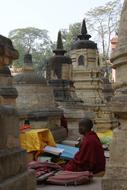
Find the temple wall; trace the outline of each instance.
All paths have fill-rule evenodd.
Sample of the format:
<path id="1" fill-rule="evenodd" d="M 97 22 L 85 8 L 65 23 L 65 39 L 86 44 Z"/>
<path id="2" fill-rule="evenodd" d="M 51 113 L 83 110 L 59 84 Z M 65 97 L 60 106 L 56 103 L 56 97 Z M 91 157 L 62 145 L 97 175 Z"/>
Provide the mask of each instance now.
<path id="1" fill-rule="evenodd" d="M 126 70 L 127 72 L 127 66 L 126 64 L 123 68 L 123 66 L 119 66 L 119 68 L 120 69 L 116 70 L 116 82 L 126 81 L 126 77 L 127 73 Z"/>
<path id="2" fill-rule="evenodd" d="M 51 88 L 47 86 L 36 85 L 32 84 L 33 85 L 21 85 L 20 84 L 16 85 L 16 86 L 19 95 L 16 101 L 17 105 L 18 108 L 21 109 L 32 111 L 38 110 L 38 111 L 45 108 L 52 108 L 56 105 L 55 104 L 53 96 L 53 92 L 52 88 Z"/>
<path id="3" fill-rule="evenodd" d="M 72 78 L 72 64 L 63 64 L 62 67 L 62 79 L 65 80 L 71 80 Z"/>
<path id="4" fill-rule="evenodd" d="M 96 49 L 75 49 L 70 52 L 70 54 L 72 59 L 73 69 L 73 78 L 76 94 L 80 99 L 84 101 L 84 105 L 87 105 L 89 110 L 94 116 L 93 120 L 95 121 L 97 131 L 102 132 L 116 127 L 117 126 L 117 122 L 112 113 L 111 113 L 106 105 L 106 100 L 103 93 L 103 88 L 101 78 L 101 72 L 98 63 L 98 50 Z M 80 56 L 84 56 L 84 60 L 82 57 L 82 62 L 78 61 Z M 106 93 L 106 98 L 109 94 L 109 91 L 107 95 Z M 79 64 L 83 63 L 82 64 L 82 65 Z"/>
<path id="5" fill-rule="evenodd" d="M 78 68 L 82 68 L 81 69 L 85 66 L 87 69 L 92 69 L 97 67 L 97 63 L 98 59 L 96 58 L 98 58 L 98 54 L 96 50 L 88 49 L 76 49 L 78 50 L 74 50 L 70 51 L 70 55 L 72 59 L 73 67 L 74 67 L 78 66 L 77 70 Z M 84 66 L 82 66 L 80 65 L 79 67 L 78 62 L 78 58 L 81 56 L 79 55 L 83 55 L 84 57 Z"/>

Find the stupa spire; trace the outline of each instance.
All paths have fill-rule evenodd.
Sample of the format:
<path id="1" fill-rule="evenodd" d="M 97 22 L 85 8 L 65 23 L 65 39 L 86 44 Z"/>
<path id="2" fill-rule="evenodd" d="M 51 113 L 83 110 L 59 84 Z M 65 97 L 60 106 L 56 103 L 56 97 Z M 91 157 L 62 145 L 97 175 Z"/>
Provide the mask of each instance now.
<path id="1" fill-rule="evenodd" d="M 83 20 L 81 30 L 81 34 L 79 35 L 78 36 L 79 39 L 82 40 L 89 40 L 91 38 L 91 34 L 90 36 L 87 32 L 86 22 L 84 18 Z"/>
<path id="2" fill-rule="evenodd" d="M 28 51 L 24 56 L 24 65 L 29 66 L 33 66 L 32 57 L 32 56 Z"/>
<path id="3" fill-rule="evenodd" d="M 85 19 L 83 19 L 81 30 L 81 34 L 84 35 L 88 34 L 87 33 L 87 31 Z"/>
<path id="4" fill-rule="evenodd" d="M 57 49 L 62 49 L 63 51 L 63 44 L 62 40 L 61 31 L 58 32 L 57 43 Z"/>
<path id="5" fill-rule="evenodd" d="M 56 50 L 52 51 L 57 55 L 64 55 L 65 52 L 66 54 L 66 52 L 63 47 L 62 37 L 61 32 L 60 30 L 58 33 L 57 41 Z"/>

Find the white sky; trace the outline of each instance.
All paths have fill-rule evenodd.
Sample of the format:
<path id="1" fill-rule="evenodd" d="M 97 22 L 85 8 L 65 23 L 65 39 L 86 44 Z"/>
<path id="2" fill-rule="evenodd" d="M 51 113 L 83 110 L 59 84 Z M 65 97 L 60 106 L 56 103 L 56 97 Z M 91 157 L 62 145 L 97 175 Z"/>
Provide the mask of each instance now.
<path id="1" fill-rule="evenodd" d="M 62 28 L 68 28 L 69 24 L 82 21 L 84 17 L 85 12 L 87 12 L 90 8 L 94 8 L 95 6 L 99 6 L 109 1 L 110 0 L 0 0 L 0 34 L 7 36 L 10 30 L 17 29 L 15 28 L 32 27 L 36 27 L 42 29 L 47 29 L 52 40 L 55 40 L 57 35 L 58 30 Z"/>

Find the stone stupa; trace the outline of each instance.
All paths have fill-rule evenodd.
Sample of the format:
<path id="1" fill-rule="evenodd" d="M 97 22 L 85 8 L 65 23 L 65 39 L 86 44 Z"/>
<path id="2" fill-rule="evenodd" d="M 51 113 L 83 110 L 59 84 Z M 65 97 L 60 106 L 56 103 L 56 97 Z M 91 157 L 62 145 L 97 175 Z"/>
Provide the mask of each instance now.
<path id="1" fill-rule="evenodd" d="M 49 86 L 52 86 L 54 90 L 54 94 L 55 100 L 58 105 L 64 112 L 64 114 L 68 122 L 69 134 L 69 138 L 72 139 L 77 139 L 78 135 L 79 137 L 78 128 L 78 124 L 79 120 L 85 116 L 84 105 L 83 105 L 81 100 L 77 96 L 75 92 L 75 88 L 73 84 L 72 77 L 72 62 L 71 58 L 67 55 L 64 53 L 67 53 L 64 49 L 60 30 L 58 34 L 57 45 L 56 50 L 53 51 L 55 55 L 48 60 L 47 68 L 47 72 L 46 73 Z"/>
<path id="2" fill-rule="evenodd" d="M 103 85 L 102 84 L 102 74 L 100 68 L 99 59 L 99 55 L 97 45 L 95 42 L 90 40 L 91 36 L 88 34 L 85 20 L 84 19 L 82 25 L 81 29 L 81 33 L 82 34 L 78 35 L 78 39 L 73 43 L 71 48 L 70 55 L 72 59 L 73 69 L 73 79 L 77 96 L 81 98 L 83 101 L 85 106 L 87 106 L 88 110 L 93 113 L 94 113 L 94 118 L 96 125 L 97 131 L 102 132 L 103 132 L 115 127 L 117 124 L 117 122 L 113 114 L 108 108 L 106 105 L 107 100 L 104 97 L 103 90 L 105 93 L 106 97 L 110 96 L 107 92 L 107 88 L 105 92 L 103 88 L 105 86 Z M 106 88 L 108 87 L 107 85 Z"/>
<path id="3" fill-rule="evenodd" d="M 10 39 L 4 37 L 0 35 L 0 135 L 1 133 L 0 142 L 0 190 L 35 190 L 36 183 L 34 179 L 34 177 L 32 173 L 27 171 L 27 165 L 26 152 L 20 148 L 19 143 L 19 125 L 17 112 L 15 108 L 16 99 L 17 95 L 18 95 L 16 90 L 12 85 L 12 78 L 11 73 L 8 67 L 8 65 L 12 63 L 13 60 L 18 58 L 18 53 L 14 48 Z"/>
<path id="4" fill-rule="evenodd" d="M 63 111 L 58 108 L 57 107 L 54 98 L 53 91 L 52 87 L 48 87 L 46 79 L 42 76 L 41 72 L 39 72 L 35 71 L 34 66 L 33 68 L 32 55 L 28 53 L 24 55 L 24 65 L 22 69 L 22 72 L 15 75 L 14 78 L 14 83 L 19 95 L 17 99 L 17 107 L 19 114 L 20 120 L 20 124 L 22 124 L 23 123 L 25 119 L 29 119 L 32 126 L 32 127 L 36 129 L 41 128 L 49 128 L 52 132 L 54 135 L 56 141 L 58 142 L 62 140 L 66 137 L 66 130 L 60 126 L 60 119 L 63 113 Z M 59 135 L 60 133 L 61 131 L 61 135 Z"/>
<path id="5" fill-rule="evenodd" d="M 111 143 L 110 158 L 109 163 L 107 166 L 106 174 L 102 182 L 102 190 L 127 190 L 127 73 L 126 75 L 127 67 L 127 15 L 127 0 L 125 0 L 123 6 L 122 14 L 121 15 L 120 26 L 118 36 L 118 45 L 116 49 L 114 51 L 112 55 L 111 61 L 116 72 L 115 93 L 115 94 L 110 104 L 111 109 L 116 115 L 119 119 L 120 124 L 118 129 L 114 130 L 112 145 Z"/>

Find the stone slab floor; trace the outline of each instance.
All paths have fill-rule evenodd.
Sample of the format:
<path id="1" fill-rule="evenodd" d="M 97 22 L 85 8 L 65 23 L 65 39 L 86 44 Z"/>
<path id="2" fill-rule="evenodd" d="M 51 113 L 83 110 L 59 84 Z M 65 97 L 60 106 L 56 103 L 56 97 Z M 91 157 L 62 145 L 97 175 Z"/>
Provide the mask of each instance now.
<path id="1" fill-rule="evenodd" d="M 101 179 L 97 178 L 99 179 L 94 179 L 94 182 L 88 185 L 78 186 L 70 186 L 66 187 L 62 186 L 58 186 L 48 185 L 49 186 L 41 185 L 43 186 L 39 185 L 37 188 L 37 190 L 54 190 L 52 189 L 57 190 L 101 190 Z"/>

